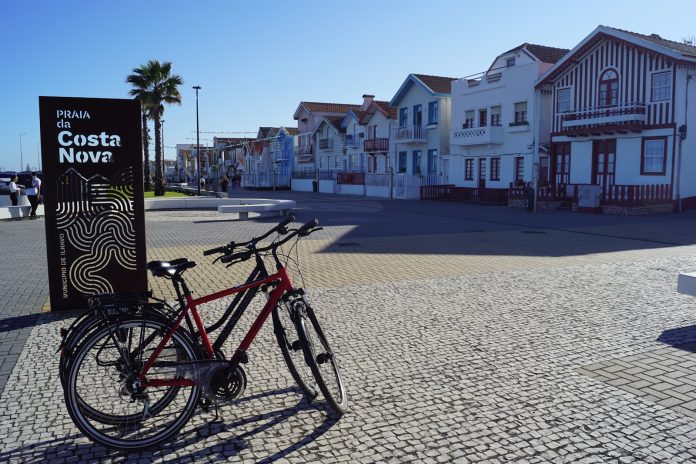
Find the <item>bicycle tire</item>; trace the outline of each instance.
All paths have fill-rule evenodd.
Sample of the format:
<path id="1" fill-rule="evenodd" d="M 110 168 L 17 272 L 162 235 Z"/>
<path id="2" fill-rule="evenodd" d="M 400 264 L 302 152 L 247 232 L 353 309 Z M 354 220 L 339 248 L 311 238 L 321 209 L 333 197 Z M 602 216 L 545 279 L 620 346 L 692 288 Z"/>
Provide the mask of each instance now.
<path id="1" fill-rule="evenodd" d="M 142 412 L 132 411 L 140 407 L 141 401 L 131 401 L 127 387 L 131 379 L 137 376 L 138 366 L 149 356 L 146 352 L 137 360 L 124 360 L 113 334 L 118 330 L 140 329 L 142 335 L 148 329 L 162 335 L 168 332 L 170 325 L 150 318 L 136 317 L 100 328 L 89 334 L 75 351 L 68 375 L 64 393 L 66 406 L 75 425 L 91 440 L 108 448 L 129 452 L 145 449 L 170 439 L 184 426 L 195 412 L 201 393 L 199 386 L 185 387 L 164 387 L 164 401 L 160 403 L 160 411 L 146 416 L 147 408 L 142 407 Z M 184 354 L 187 359 L 193 361 L 197 359 L 197 350 L 183 331 L 176 331 L 159 357 L 175 354 L 176 363 L 180 362 L 180 353 Z M 116 398 L 114 405 L 126 409 L 126 414 L 108 413 L 112 420 L 106 423 L 98 420 L 85 413 L 87 404 L 95 409 L 94 402 Z M 115 369 L 105 369 L 98 358 L 107 347 L 112 360 Z M 161 392 L 154 387 L 146 390 L 146 397 Z M 159 419 L 166 419 L 173 417 L 169 424 L 152 424 Z M 124 370 L 128 371 L 132 362 L 136 365 L 124 380 Z M 148 427 L 155 431 L 152 435 L 145 437 Z M 95 374 L 88 370 L 96 362 Z M 102 381 L 102 387 L 94 384 L 92 380 Z M 89 397 L 85 395 L 87 389 L 93 394 Z M 165 408 L 170 407 L 171 412 L 163 413 Z M 173 392 L 177 393 L 174 397 L 166 398 Z M 181 392 L 182 399 L 175 402 Z"/>
<path id="2" fill-rule="evenodd" d="M 311 371 L 301 374 L 299 370 L 306 370 L 307 367 L 297 329 L 290 314 L 292 310 L 282 305 L 278 305 L 274 310 L 272 314 L 273 324 L 275 336 L 286 364 L 291 375 L 296 383 L 310 403 L 317 397 L 318 391 L 311 384 L 314 376 Z"/>
<path id="3" fill-rule="evenodd" d="M 348 404 L 347 393 L 340 374 L 338 358 L 331 348 L 311 306 L 306 301 L 304 307 L 297 310 L 296 323 L 307 365 L 309 366 L 326 401 L 336 415 L 341 416 L 346 412 Z"/>

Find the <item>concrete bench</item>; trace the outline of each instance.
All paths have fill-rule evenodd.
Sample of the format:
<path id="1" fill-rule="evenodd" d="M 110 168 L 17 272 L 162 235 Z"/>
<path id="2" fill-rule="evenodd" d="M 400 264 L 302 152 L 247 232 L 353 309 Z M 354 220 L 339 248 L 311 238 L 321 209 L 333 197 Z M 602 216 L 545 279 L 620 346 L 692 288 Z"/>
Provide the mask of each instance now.
<path id="1" fill-rule="evenodd" d="M 262 216 L 281 215 L 287 216 L 296 205 L 295 201 L 289 200 L 253 199 L 239 199 L 236 204 L 227 204 L 218 206 L 218 212 L 223 213 L 237 213 L 240 219 L 249 219 L 249 212 L 258 213 Z"/>
<path id="2" fill-rule="evenodd" d="M 678 282 L 677 289 L 678 293 L 687 294 L 687 295 L 696 296 L 696 273 L 692 272 L 693 273 L 683 273 L 679 274 L 678 278 Z"/>

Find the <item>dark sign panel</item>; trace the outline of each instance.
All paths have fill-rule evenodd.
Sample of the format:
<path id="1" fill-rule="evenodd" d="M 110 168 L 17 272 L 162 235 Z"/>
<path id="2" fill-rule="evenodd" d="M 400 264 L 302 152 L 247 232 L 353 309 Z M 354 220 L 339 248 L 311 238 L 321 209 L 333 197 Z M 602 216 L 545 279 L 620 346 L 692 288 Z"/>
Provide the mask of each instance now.
<path id="1" fill-rule="evenodd" d="M 147 289 L 144 219 L 140 102 L 136 100 L 51 97 L 39 97 L 45 217 L 49 283 L 52 310 L 78 309 L 86 307 L 85 295 L 123 291 L 141 291 Z"/>

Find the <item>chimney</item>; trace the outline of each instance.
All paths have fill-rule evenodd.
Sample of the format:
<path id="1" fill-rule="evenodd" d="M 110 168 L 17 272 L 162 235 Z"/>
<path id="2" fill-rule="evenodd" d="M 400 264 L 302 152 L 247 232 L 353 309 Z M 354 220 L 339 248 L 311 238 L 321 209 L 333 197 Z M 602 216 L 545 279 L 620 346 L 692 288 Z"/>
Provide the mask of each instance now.
<path id="1" fill-rule="evenodd" d="M 371 95 L 365 94 L 361 97 L 363 97 L 363 104 L 362 104 L 360 109 L 361 111 L 365 111 L 370 104 L 371 104 L 374 99 L 374 95 Z"/>

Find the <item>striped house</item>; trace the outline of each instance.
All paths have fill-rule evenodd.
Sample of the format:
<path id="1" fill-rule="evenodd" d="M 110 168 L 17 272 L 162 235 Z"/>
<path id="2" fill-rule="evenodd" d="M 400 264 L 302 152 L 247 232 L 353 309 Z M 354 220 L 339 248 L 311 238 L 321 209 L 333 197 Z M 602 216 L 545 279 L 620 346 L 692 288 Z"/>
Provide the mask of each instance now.
<path id="1" fill-rule="evenodd" d="M 580 209 L 626 214 L 696 208 L 696 137 L 687 138 L 686 125 L 689 116 L 696 121 L 694 95 L 688 109 L 688 93 L 694 89 L 691 77 L 696 69 L 696 47 L 664 39 L 655 34 L 645 35 L 604 26 L 600 26 L 537 80 L 536 88 L 541 95 L 550 96 L 553 102 L 551 113 L 551 143 L 548 155 L 539 159 L 540 199 L 562 200 L 572 197 Z"/>

